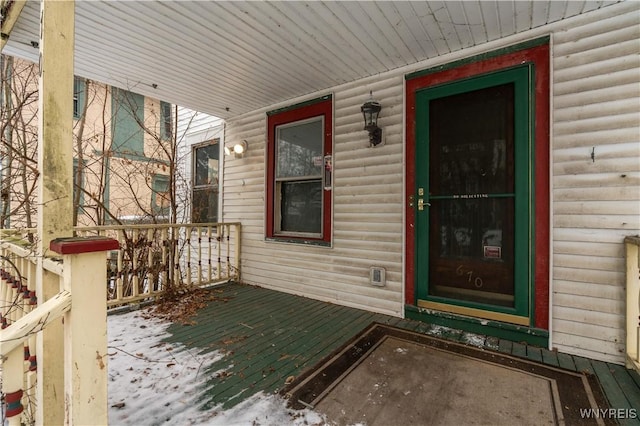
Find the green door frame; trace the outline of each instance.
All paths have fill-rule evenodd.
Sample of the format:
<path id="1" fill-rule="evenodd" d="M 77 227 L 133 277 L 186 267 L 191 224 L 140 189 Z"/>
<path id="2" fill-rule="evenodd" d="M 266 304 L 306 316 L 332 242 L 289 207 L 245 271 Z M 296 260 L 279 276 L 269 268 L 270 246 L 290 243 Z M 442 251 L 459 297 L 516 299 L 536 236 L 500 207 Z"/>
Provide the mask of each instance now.
<path id="1" fill-rule="evenodd" d="M 482 317 L 482 311 L 490 311 L 507 315 L 487 315 L 492 319 L 500 319 L 525 325 L 530 321 L 532 293 L 532 254 L 534 249 L 531 236 L 534 235 L 532 211 L 534 189 L 533 172 L 533 138 L 534 118 L 532 114 L 532 83 L 534 79 L 534 68 L 529 64 L 422 89 L 416 92 L 415 114 L 416 120 L 416 153 L 415 158 L 416 186 L 425 189 L 424 202 L 429 206 L 429 166 L 430 122 L 429 105 L 432 100 L 510 83 L 514 83 L 514 128 L 515 194 L 500 194 L 506 197 L 515 198 L 515 307 L 504 307 L 434 296 L 429 295 L 429 246 L 429 207 L 416 213 L 416 287 L 419 306 L 432 307 L 451 305 L 473 309 L 473 313 Z M 464 313 L 466 309 L 457 310 Z M 437 305 L 429 304 L 434 301 Z"/>

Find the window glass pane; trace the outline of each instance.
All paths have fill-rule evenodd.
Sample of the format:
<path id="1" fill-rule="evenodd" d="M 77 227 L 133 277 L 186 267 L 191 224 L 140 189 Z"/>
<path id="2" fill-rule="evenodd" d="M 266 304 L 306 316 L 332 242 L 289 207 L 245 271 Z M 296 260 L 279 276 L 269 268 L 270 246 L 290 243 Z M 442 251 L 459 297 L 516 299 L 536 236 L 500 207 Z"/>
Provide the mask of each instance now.
<path id="1" fill-rule="evenodd" d="M 291 125 L 283 126 L 279 126 L 276 130 L 276 147 L 277 163 L 276 178 L 280 178 L 310 176 L 319 176 L 322 170 L 323 152 L 323 121 L 320 116 L 312 121 L 306 121 Z"/>
<path id="2" fill-rule="evenodd" d="M 172 122 L 173 124 L 172 115 L 172 108 L 171 104 L 161 101 L 161 117 L 160 122 L 161 134 L 161 138 L 165 140 L 170 139 L 172 135 L 173 127 Z"/>
<path id="3" fill-rule="evenodd" d="M 219 148 L 217 143 L 197 148 L 196 147 L 194 186 L 210 185 L 218 185 L 219 153 Z"/>
<path id="4" fill-rule="evenodd" d="M 74 87 L 73 108 L 74 118 L 79 118 L 82 113 L 84 108 L 85 97 L 85 86 L 86 88 L 85 80 L 74 76 Z"/>
<path id="5" fill-rule="evenodd" d="M 207 188 L 203 189 L 193 189 L 192 212 L 192 223 L 198 223 L 217 222 L 218 200 L 218 193 L 217 188 Z"/>
<path id="6" fill-rule="evenodd" d="M 168 176 L 160 175 L 154 175 L 152 186 L 153 193 L 152 194 L 152 209 L 154 213 L 165 215 L 169 214 L 170 203 L 169 184 L 169 180 Z"/>
<path id="7" fill-rule="evenodd" d="M 113 115 L 112 128 L 113 135 L 112 140 L 112 149 L 115 153 L 122 154 L 127 154 L 144 155 L 144 133 L 143 129 L 144 117 L 144 96 L 116 88 L 112 88 L 112 113 Z"/>
<path id="8" fill-rule="evenodd" d="M 320 179 L 316 180 L 298 182 L 290 181 L 281 183 L 281 231 L 287 232 L 322 233 L 322 183 Z"/>

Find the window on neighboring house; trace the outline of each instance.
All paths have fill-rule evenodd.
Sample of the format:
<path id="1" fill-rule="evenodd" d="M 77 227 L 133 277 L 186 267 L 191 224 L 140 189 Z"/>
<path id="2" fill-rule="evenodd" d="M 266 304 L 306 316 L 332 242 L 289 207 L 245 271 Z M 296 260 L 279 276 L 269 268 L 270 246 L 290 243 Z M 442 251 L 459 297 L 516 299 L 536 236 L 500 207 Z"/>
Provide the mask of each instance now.
<path id="1" fill-rule="evenodd" d="M 160 104 L 160 135 L 162 140 L 169 140 L 172 138 L 173 128 L 172 105 L 168 103 L 161 101 Z"/>
<path id="2" fill-rule="evenodd" d="M 170 208 L 169 181 L 169 176 L 155 174 L 152 179 L 152 198 L 151 202 L 153 214 L 161 216 L 169 216 Z"/>
<path id="3" fill-rule="evenodd" d="M 74 77 L 74 86 L 73 109 L 73 115 L 76 119 L 80 118 L 83 112 L 86 99 L 86 83 L 84 79 L 78 77 Z"/>
<path id="4" fill-rule="evenodd" d="M 206 223 L 218 221 L 219 168 L 219 139 L 215 139 L 202 145 L 194 146 L 192 156 L 193 171 L 192 176 L 192 200 L 191 221 L 194 223 Z"/>
<path id="5" fill-rule="evenodd" d="M 332 99 L 330 95 L 312 101 L 268 113 L 267 180 L 267 238 L 295 242 L 314 242 L 324 245 L 331 244 L 331 217 L 332 203 L 330 178 L 332 149 Z"/>
<path id="6" fill-rule="evenodd" d="M 116 155 L 123 155 L 144 156 L 144 96 L 120 89 L 114 87 L 112 90 L 112 145 L 111 150 Z"/>

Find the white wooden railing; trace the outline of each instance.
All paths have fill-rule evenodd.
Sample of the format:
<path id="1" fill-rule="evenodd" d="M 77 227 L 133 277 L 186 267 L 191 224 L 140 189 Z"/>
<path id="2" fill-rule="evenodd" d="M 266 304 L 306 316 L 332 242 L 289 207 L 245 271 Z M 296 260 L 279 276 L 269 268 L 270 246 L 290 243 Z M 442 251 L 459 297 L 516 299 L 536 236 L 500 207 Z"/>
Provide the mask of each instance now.
<path id="1" fill-rule="evenodd" d="M 170 286 L 178 292 L 226 281 L 240 279 L 240 239 L 241 227 L 240 223 L 210 223 L 208 224 L 170 224 L 81 227 L 74 228 L 78 236 L 100 235 L 116 239 L 120 244 L 120 250 L 109 253 L 108 262 L 107 303 L 108 308 L 154 299 Z"/>
<path id="2" fill-rule="evenodd" d="M 0 310 L 2 327 L 0 331 L 0 357 L 2 361 L 2 392 L 4 396 L 3 423 L 10 425 L 107 423 L 106 397 L 107 379 L 103 359 L 106 355 L 106 307 L 104 302 L 106 269 L 103 250 L 117 248 L 117 242 L 104 240 L 88 248 L 68 245 L 59 241 L 55 248 L 62 256 L 56 259 L 39 257 L 29 247 L 33 244 L 15 244 L 5 232 L 0 243 Z M 53 294 L 44 300 L 41 293 L 50 293 L 53 287 Z M 60 378 L 59 383 L 50 383 L 56 378 Z M 72 304 L 72 295 L 79 303 Z M 88 334 L 86 324 L 92 324 Z M 55 388 L 60 392 L 46 392 Z M 59 319 L 64 316 L 64 327 Z"/>
<path id="3" fill-rule="evenodd" d="M 627 368 L 633 368 L 640 373 L 640 249 L 640 236 L 625 237 L 626 267 L 626 338 Z"/>
<path id="4" fill-rule="evenodd" d="M 106 320 L 107 308 L 153 299 L 169 287 L 182 291 L 226 281 L 240 279 L 240 242 L 241 228 L 239 223 L 214 223 L 216 224 L 138 225 L 76 228 L 77 238 L 64 241 L 74 247 L 83 246 L 78 251 L 66 252 L 53 244 L 48 253 L 56 257 L 36 256 L 37 235 L 34 230 L 0 230 L 0 359 L 2 363 L 2 393 L 4 397 L 4 415 L 8 425 L 107 423 L 106 400 Z M 110 241 L 114 243 L 107 248 L 85 252 L 87 240 Z M 54 384 L 60 374 L 64 370 L 64 383 Z M 46 298 L 39 291 L 47 283 Z M 62 328 L 60 317 L 64 317 L 64 334 Z"/>
<path id="5" fill-rule="evenodd" d="M 20 325 L 24 318 L 28 316 L 32 317 L 37 304 L 35 288 L 36 265 L 35 256 L 29 249 L 9 243 L 3 242 L 0 246 L 0 311 L 2 327 L 0 342 L 0 353 L 3 357 L 3 391 L 6 403 L 6 415 L 8 419 L 20 419 L 26 424 L 32 424 L 35 418 L 35 399 L 37 362 L 36 349 L 36 334 L 25 335 L 24 330 Z M 70 297 L 65 293 L 61 306 L 66 309 L 70 303 Z M 59 268 L 60 264 L 53 262 L 45 262 L 49 269 Z M 8 235 L 4 234 L 8 237 L 18 237 L 18 235 Z"/>

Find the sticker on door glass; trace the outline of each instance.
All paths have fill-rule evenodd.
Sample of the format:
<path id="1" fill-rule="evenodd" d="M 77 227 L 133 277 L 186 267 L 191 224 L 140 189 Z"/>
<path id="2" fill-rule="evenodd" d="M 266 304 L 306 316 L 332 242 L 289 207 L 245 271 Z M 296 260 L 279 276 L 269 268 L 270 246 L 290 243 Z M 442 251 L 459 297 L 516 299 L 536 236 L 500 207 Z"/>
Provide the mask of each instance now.
<path id="1" fill-rule="evenodd" d="M 497 246 L 483 246 L 484 250 L 484 257 L 490 259 L 501 259 L 501 247 Z"/>

